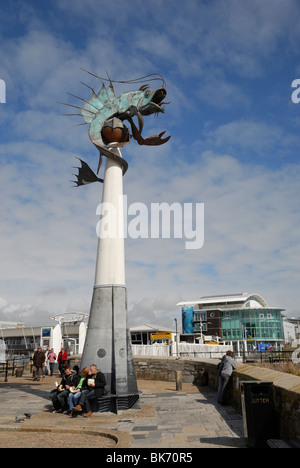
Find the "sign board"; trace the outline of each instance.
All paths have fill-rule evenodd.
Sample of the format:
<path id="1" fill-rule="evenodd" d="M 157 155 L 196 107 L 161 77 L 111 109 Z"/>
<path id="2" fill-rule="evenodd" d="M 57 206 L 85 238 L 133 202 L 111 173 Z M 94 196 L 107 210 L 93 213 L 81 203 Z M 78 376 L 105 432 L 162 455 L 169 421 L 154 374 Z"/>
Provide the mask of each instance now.
<path id="1" fill-rule="evenodd" d="M 170 339 L 171 341 L 171 332 L 152 332 L 154 333 L 150 333 L 150 339 Z"/>

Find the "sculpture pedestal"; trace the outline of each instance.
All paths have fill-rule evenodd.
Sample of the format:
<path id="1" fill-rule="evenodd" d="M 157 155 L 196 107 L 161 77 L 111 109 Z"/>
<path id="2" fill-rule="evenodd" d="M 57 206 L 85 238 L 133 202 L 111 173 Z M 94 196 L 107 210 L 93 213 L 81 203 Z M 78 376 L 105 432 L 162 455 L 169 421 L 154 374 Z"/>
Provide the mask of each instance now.
<path id="1" fill-rule="evenodd" d="M 130 333 L 127 321 L 127 294 L 126 287 L 110 285 L 112 286 L 99 286 L 94 289 L 89 322 L 85 346 L 81 362 L 81 368 L 88 367 L 92 364 L 96 364 L 97 368 L 105 375 L 107 384 L 106 387 L 108 394 L 107 398 L 111 397 L 114 401 L 110 403 L 111 411 L 116 407 L 116 413 L 118 409 L 129 409 L 138 399 L 138 392 L 132 355 Z"/>

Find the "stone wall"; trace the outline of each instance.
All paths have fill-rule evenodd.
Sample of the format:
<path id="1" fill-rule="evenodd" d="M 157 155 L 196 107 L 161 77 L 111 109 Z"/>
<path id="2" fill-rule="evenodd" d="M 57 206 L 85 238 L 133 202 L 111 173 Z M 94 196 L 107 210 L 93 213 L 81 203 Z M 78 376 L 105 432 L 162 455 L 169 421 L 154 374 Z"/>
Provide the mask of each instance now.
<path id="1" fill-rule="evenodd" d="M 169 357 L 135 356 L 134 359 L 135 370 L 137 379 L 165 381 L 175 381 L 175 371 L 182 371 L 182 378 L 183 382 L 192 383 L 199 386 L 208 385 L 214 388 L 217 388 L 217 380 L 216 367 L 218 362 L 221 362 L 217 359 L 206 359 L 208 360 L 193 358 L 182 359 L 184 358 Z"/>
<path id="2" fill-rule="evenodd" d="M 292 439 L 300 436 L 300 377 L 295 376 L 247 364 L 238 364 L 238 368 L 233 374 L 229 396 L 231 404 L 241 412 L 241 399 L 240 382 L 249 380 L 270 381 L 274 383 L 274 393 L 276 417 L 281 439 Z M 182 381 L 192 383 L 198 386 L 203 386 L 207 385 L 216 390 L 218 385 L 217 369 L 218 359 L 208 359 L 192 358 L 186 359 L 170 357 L 147 357 L 135 356 L 134 361 L 137 379 L 173 381 L 176 381 L 176 371 L 181 371 L 182 375 Z"/>

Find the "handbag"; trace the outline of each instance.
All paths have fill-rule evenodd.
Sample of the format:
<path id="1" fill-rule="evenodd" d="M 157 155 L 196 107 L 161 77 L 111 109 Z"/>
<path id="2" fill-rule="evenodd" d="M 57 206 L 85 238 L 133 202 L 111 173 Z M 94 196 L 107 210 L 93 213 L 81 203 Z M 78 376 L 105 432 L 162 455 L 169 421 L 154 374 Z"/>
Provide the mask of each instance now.
<path id="1" fill-rule="evenodd" d="M 218 362 L 217 369 L 217 375 L 220 376 L 224 366 L 224 361 L 222 360 L 219 364 Z"/>

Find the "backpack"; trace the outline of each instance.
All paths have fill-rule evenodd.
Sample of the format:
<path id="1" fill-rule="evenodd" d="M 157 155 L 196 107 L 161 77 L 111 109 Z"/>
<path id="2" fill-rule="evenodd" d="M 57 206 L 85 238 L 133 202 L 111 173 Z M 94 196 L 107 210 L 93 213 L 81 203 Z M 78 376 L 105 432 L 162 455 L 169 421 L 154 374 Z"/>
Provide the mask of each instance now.
<path id="1" fill-rule="evenodd" d="M 217 375 L 220 376 L 224 366 L 224 357 L 220 363 L 218 363 L 217 368 Z"/>

